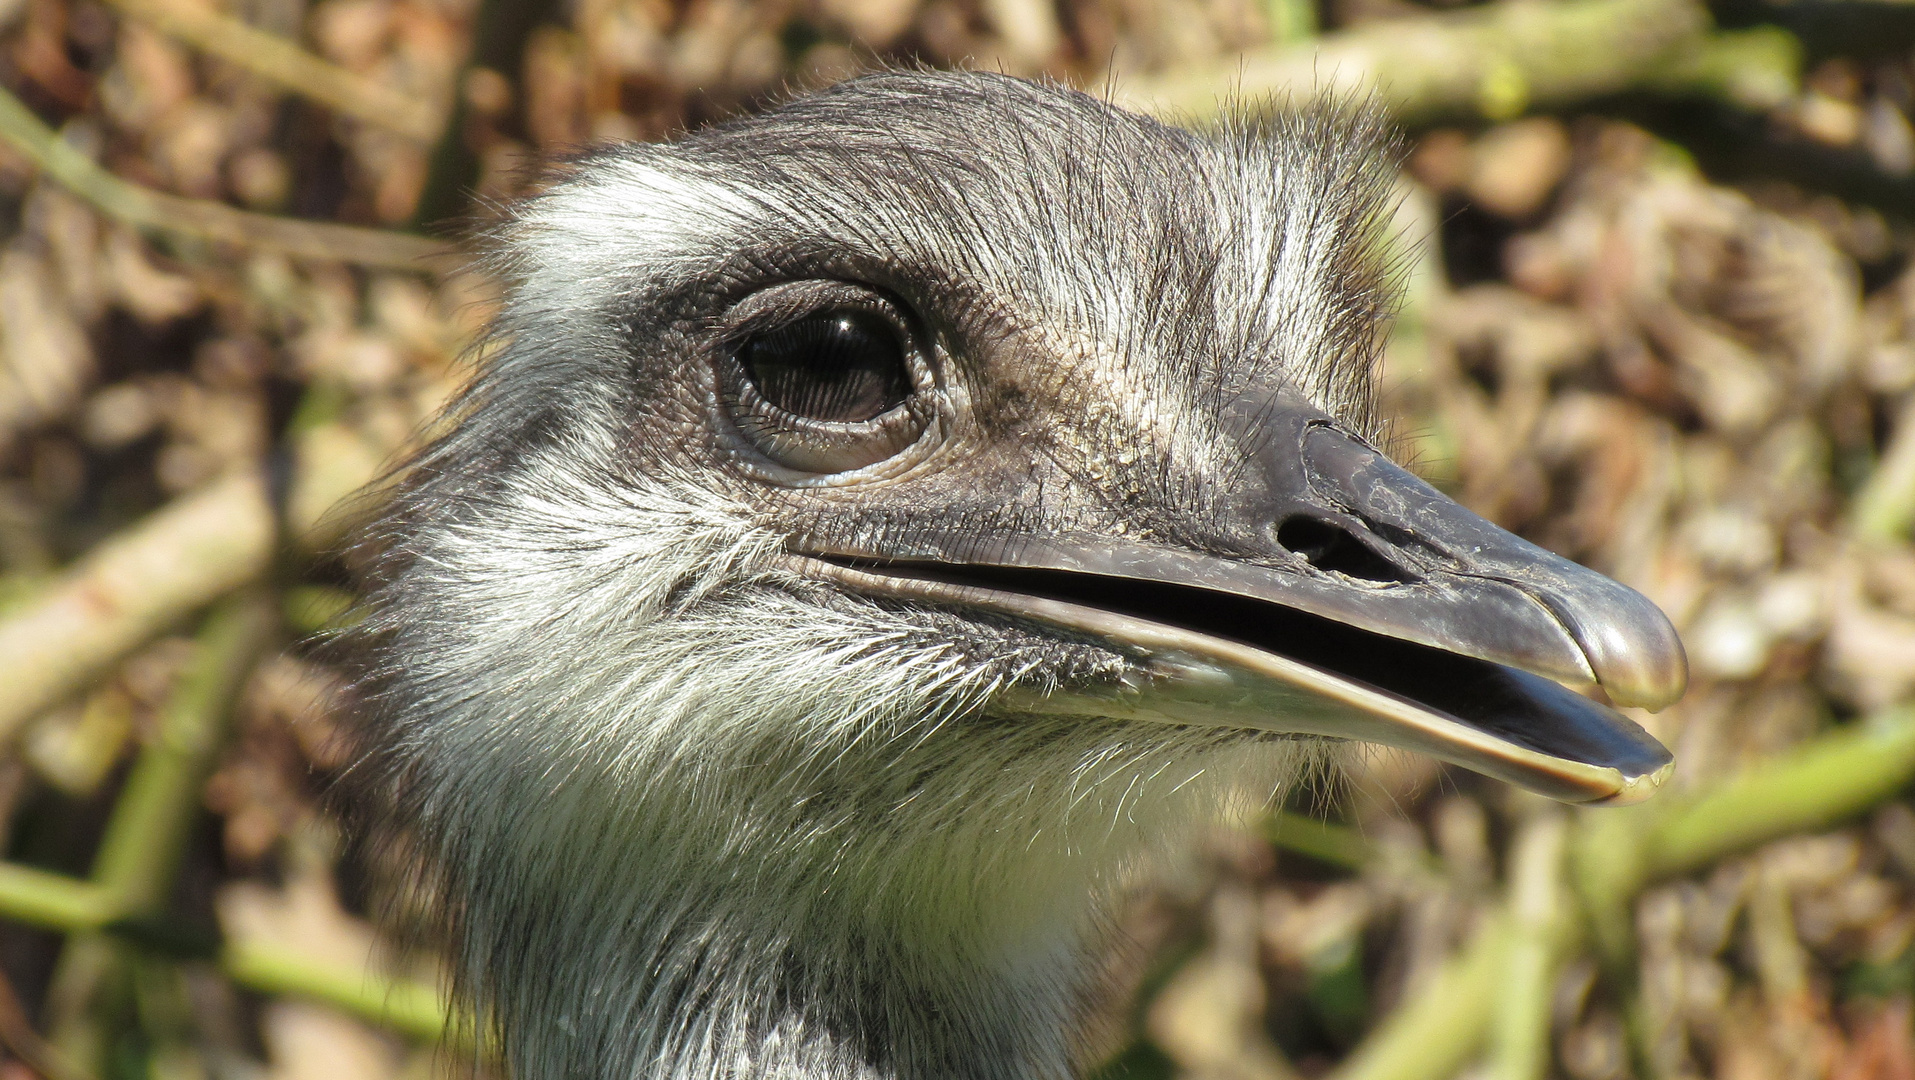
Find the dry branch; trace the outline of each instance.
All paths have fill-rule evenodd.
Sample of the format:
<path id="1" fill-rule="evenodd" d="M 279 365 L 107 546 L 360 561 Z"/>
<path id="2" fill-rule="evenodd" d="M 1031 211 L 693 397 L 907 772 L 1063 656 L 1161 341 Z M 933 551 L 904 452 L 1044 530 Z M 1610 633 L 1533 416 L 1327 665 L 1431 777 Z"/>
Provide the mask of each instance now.
<path id="1" fill-rule="evenodd" d="M 282 37 L 212 11 L 161 0 L 107 0 L 126 15 L 152 25 L 155 29 L 340 113 L 425 143 L 437 138 L 442 127 L 444 110 L 437 105 L 402 94 L 325 60 Z"/>
<path id="2" fill-rule="evenodd" d="M 0 738 L 10 737 L 26 720 L 81 690 L 123 658 L 215 598 L 257 577 L 266 568 L 274 546 L 275 526 L 263 478 L 255 472 L 233 474 L 179 500 L 105 542 L 34 597 L 15 606 L 0 624 L 0 682 L 8 691 L 0 697 Z"/>
<path id="3" fill-rule="evenodd" d="M 1794 92 L 1797 61 L 1792 40 L 1780 32 L 1710 35 L 1708 12 L 1691 0 L 1568 0 L 1562 3 L 1508 0 L 1488 7 L 1450 14 L 1382 22 L 1303 43 L 1245 53 L 1240 65 L 1193 68 L 1121 83 L 1115 95 L 1119 103 L 1171 118 L 1205 119 L 1216 115 L 1223 102 L 1272 96 L 1297 102 L 1324 97 L 1357 97 L 1374 91 L 1402 122 L 1413 124 L 1458 117 L 1510 118 L 1532 108 L 1549 108 L 1630 89 L 1714 94 L 1746 107 L 1767 107 Z"/>
<path id="4" fill-rule="evenodd" d="M 9 605 L 0 616 L 0 687 L 0 743 L 11 737 L 28 719 L 82 690 L 125 657 L 193 613 L 263 574 L 271 563 L 280 529 L 262 475 L 249 470 L 235 473 L 182 497 L 104 542 L 33 595 Z M 376 458 L 330 452 L 346 440 L 330 437 L 334 427 L 322 424 L 297 441 L 288 511 L 292 548 L 309 551 L 341 539 L 334 531 L 351 519 L 325 512 L 375 480 L 383 463 Z"/>
<path id="5" fill-rule="evenodd" d="M 239 210 L 224 204 L 169 195 L 123 180 L 98 165 L 46 127 L 15 97 L 0 89 L 0 138 L 20 152 L 45 174 L 109 216 L 134 226 L 200 240 L 235 244 L 291 256 L 419 271 L 429 269 L 427 261 L 451 250 L 441 242 L 397 232 L 294 219 Z"/>

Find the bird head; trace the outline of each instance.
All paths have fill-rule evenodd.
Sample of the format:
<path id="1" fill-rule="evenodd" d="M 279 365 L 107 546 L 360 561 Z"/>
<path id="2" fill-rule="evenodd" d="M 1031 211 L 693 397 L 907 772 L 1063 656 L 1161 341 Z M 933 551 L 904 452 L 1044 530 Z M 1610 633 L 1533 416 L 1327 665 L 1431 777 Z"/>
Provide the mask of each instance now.
<path id="1" fill-rule="evenodd" d="M 861 903 L 949 944 L 957 901 L 1083 806 L 1107 834 L 1139 805 L 1315 737 L 1368 740 L 1426 753 L 1571 801 L 1632 800 L 1667 773 L 1669 754 L 1621 714 L 1569 688 L 1599 687 L 1615 703 L 1661 707 L 1683 692 L 1685 663 L 1673 628 L 1643 596 L 1493 527 L 1384 456 L 1371 384 L 1378 329 L 1391 300 L 1384 233 L 1393 168 L 1379 122 L 1361 111 L 1326 111 L 1204 136 L 1160 125 L 1080 94 L 990 75 L 878 74 L 668 143 L 601 150 L 574 163 L 499 230 L 499 270 L 514 283 L 488 358 L 386 521 L 389 577 L 377 603 L 381 740 L 461 897 L 492 940 L 596 941 L 601 968 L 637 934 L 651 943 L 638 983 L 701 968 L 713 951 L 706 913 L 771 896 L 785 942 L 813 934 L 836 896 L 837 962 L 879 937 Z M 648 873 L 673 882 L 669 894 L 634 900 Z"/>

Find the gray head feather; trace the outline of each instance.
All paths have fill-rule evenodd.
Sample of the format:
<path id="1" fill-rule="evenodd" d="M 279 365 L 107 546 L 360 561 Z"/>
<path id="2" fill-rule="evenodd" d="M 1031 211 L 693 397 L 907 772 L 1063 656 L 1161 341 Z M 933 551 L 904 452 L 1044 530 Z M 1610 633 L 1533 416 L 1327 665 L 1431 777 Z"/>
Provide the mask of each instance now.
<path id="1" fill-rule="evenodd" d="M 1101 916 L 1115 889 L 1237 801 L 1259 802 L 1302 770 L 1309 744 L 1241 733 L 1081 718 L 998 715 L 995 691 L 1124 674 L 1122 651 L 1010 619 L 863 599 L 794 575 L 775 558 L 792 536 L 940 537 L 1079 529 L 1217 545 L 1192 527 L 1227 492 L 1243 450 L 1213 435 L 1219 405 L 1250 385 L 1285 380 L 1355 428 L 1373 430 L 1369 368 L 1385 290 L 1376 233 L 1391 174 L 1375 120 L 1331 111 L 1207 136 L 1165 127 L 1072 92 L 981 74 L 882 73 L 665 145 L 628 146 L 580 159 L 497 234 L 499 266 L 515 284 L 489 360 L 406 486 L 376 540 L 385 555 L 371 621 L 366 734 L 396 822 L 421 846 L 454 943 L 458 985 L 499 1028 L 516 1076 L 531 1078 L 1063 1078 L 1071 1069 L 1070 1028 L 1106 939 Z M 856 281 L 913 312 L 950 383 L 936 446 L 861 485 L 773 483 L 715 427 L 727 312 L 771 282 Z"/>

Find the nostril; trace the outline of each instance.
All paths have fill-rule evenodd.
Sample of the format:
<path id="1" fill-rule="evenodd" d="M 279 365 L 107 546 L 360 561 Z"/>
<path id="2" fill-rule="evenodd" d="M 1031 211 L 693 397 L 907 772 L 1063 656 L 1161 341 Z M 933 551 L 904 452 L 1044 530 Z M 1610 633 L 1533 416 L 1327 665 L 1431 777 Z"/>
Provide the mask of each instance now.
<path id="1" fill-rule="evenodd" d="M 1338 525 L 1315 517 L 1297 515 L 1286 519 L 1278 527 L 1276 537 L 1279 544 L 1319 569 L 1369 581 L 1399 583 L 1411 580 L 1408 574 Z"/>

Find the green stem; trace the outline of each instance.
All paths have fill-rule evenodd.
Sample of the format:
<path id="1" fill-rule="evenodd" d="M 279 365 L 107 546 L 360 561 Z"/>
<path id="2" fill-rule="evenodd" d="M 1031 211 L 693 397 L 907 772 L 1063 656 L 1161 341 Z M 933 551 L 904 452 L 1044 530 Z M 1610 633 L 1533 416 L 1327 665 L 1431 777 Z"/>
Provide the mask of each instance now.
<path id="1" fill-rule="evenodd" d="M 1644 869 L 1648 879 L 1666 878 L 1702 868 L 1721 858 L 1795 832 L 1829 826 L 1869 808 L 1898 792 L 1915 778 L 1915 707 L 1900 707 L 1809 743 L 1787 756 L 1759 764 L 1690 801 L 1673 804 L 1647 835 Z"/>
<path id="2" fill-rule="evenodd" d="M 1775 29 L 1730 35 L 1711 35 L 1708 10 L 1691 0 L 1503 0 L 1455 12 L 1379 22 L 1297 43 L 1252 50 L 1230 65 L 1196 65 L 1123 80 L 1115 97 L 1126 106 L 1181 120 L 1215 118 L 1228 103 L 1270 99 L 1298 104 L 1310 99 L 1360 99 L 1373 93 L 1404 124 L 1418 125 L 1457 120 L 1504 120 L 1532 109 L 1560 109 L 1594 98 L 1634 90 L 1682 96 L 1711 95 L 1742 107 L 1767 107 L 1793 94 L 1799 78 L 1799 49 L 1791 35 Z"/>
<path id="3" fill-rule="evenodd" d="M 1268 817 L 1263 827 L 1265 839 L 1276 847 L 1298 853 L 1327 864 L 1352 869 L 1360 869 L 1372 860 L 1376 853 L 1373 844 L 1355 829 L 1287 811 L 1277 810 Z"/>
<path id="4" fill-rule="evenodd" d="M 212 771 L 227 738 L 237 698 L 250 671 L 278 629 L 278 612 L 267 596 L 249 590 L 215 608 L 202 627 L 193 664 L 167 702 L 156 735 L 140 755 L 116 803 L 96 859 L 93 880 L 128 913 L 155 911 L 165 904 L 200 807 L 199 792 Z"/>
<path id="5" fill-rule="evenodd" d="M 1265 13 L 1270 25 L 1270 40 L 1274 45 L 1292 45 L 1313 38 L 1319 30 L 1315 0 L 1266 0 Z"/>
<path id="6" fill-rule="evenodd" d="M 1599 958 L 1615 985 L 1625 985 L 1634 962 L 1632 903 L 1648 878 L 1645 849 L 1646 828 L 1663 807 L 1654 804 L 1581 814 L 1572 854 L 1574 881 Z"/>
<path id="7" fill-rule="evenodd" d="M 263 942 L 232 942 L 221 950 L 218 961 L 226 974 L 242 987 L 264 994 L 294 996 L 325 1003 L 403 1035 L 423 1041 L 434 1041 L 462 1030 L 448 1026 L 453 1015 L 440 994 L 429 985 L 411 980 L 392 980 L 369 971 L 351 970 L 303 955 L 298 951 Z M 115 932 L 111 924 L 125 913 L 103 887 L 64 875 L 0 861 L 0 917 L 53 931 L 76 933 Z"/>
<path id="8" fill-rule="evenodd" d="M 164 706 L 157 733 L 140 754 L 110 817 L 95 863 L 91 886 L 120 917 L 158 912 L 168 899 L 200 803 L 199 793 L 225 741 L 235 701 L 251 668 L 277 627 L 277 611 L 267 596 L 250 590 L 221 603 L 207 616 L 197 637 L 195 657 Z M 48 994 L 53 1042 L 62 1055 L 89 1073 L 102 1073 L 105 1031 L 95 1015 L 101 991 L 127 970 L 116 944 L 94 933 L 71 937 L 55 970 Z"/>
<path id="9" fill-rule="evenodd" d="M 1911 521 L 1915 521 L 1915 399 L 1911 401 L 1898 412 L 1892 433 L 1874 469 L 1853 501 L 1850 512 L 1851 526 L 1855 534 L 1865 542 L 1876 544 L 1895 543 L 1907 535 Z"/>
<path id="10" fill-rule="evenodd" d="M 1490 916 L 1465 946 L 1423 984 L 1412 988 L 1403 1005 L 1388 1016 L 1331 1076 L 1331 1080 L 1439 1080 L 1454 1075 L 1482 1045 L 1491 1022 L 1498 981 L 1509 940 L 1508 924 L 1501 915 Z"/>
<path id="11" fill-rule="evenodd" d="M 1567 823 L 1559 810 L 1549 807 L 1536 811 L 1524 825 L 1513 846 L 1509 885 L 1509 940 L 1496 993 L 1496 1011 L 1492 1022 L 1489 1075 L 1494 1080 L 1543 1080 L 1548 1071 L 1550 1048 L 1551 995 L 1562 954 L 1567 923 L 1562 884 Z"/>
<path id="12" fill-rule="evenodd" d="M 1796 832 L 1830 826 L 1882 802 L 1915 781 L 1915 707 L 1901 707 L 1817 739 L 1687 798 L 1678 797 L 1620 810 L 1592 809 L 1580 814 L 1575 839 L 1577 879 L 1597 942 L 1615 970 L 1631 954 L 1629 912 L 1638 893 L 1654 881 L 1704 868 L 1715 861 Z M 1387 1017 L 1334 1075 L 1335 1080 L 1441 1080 L 1454 1074 L 1489 1032 L 1506 966 L 1503 957 L 1512 933 L 1506 916 L 1487 925 L 1397 1012 Z"/>
<path id="13" fill-rule="evenodd" d="M 97 885 L 67 876 L 13 863 L 0 862 L 0 918 L 45 929 L 67 932 L 99 930 L 121 914 L 107 890 Z"/>
<path id="14" fill-rule="evenodd" d="M 1788 102 L 1799 90 L 1803 48 L 1797 37 L 1775 26 L 1761 26 L 1745 30 L 1716 33 L 1698 38 L 1677 51 L 1660 68 L 1645 73 L 1643 87 L 1673 96 L 1704 96 L 1721 100 L 1753 112 L 1763 112 Z"/>
<path id="15" fill-rule="evenodd" d="M 453 1024 L 453 1014 L 438 991 L 421 981 L 384 979 L 372 973 L 321 963 L 292 950 L 254 942 L 228 944 L 221 956 L 221 967 L 236 983 L 263 994 L 294 996 L 320 1002 L 413 1039 L 429 1043 L 449 1039 L 456 1044 L 466 1042 L 464 1028 Z"/>

